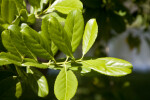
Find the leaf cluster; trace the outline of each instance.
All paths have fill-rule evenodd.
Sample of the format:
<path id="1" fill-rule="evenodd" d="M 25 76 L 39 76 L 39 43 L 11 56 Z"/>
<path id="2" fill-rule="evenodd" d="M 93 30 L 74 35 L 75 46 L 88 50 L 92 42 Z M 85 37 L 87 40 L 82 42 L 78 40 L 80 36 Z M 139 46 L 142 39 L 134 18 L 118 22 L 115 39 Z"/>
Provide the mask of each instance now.
<path id="1" fill-rule="evenodd" d="M 30 13 L 27 12 L 25 0 L 1 0 L 1 15 L 0 17 L 2 21 L 1 25 L 3 28 L 1 35 L 3 45 L 8 52 L 0 52 L 0 66 L 4 67 L 12 64 L 14 65 L 18 75 L 11 76 L 5 80 L 14 80 L 16 84 L 16 91 L 15 95 L 18 99 L 22 94 L 22 90 L 23 84 L 30 86 L 33 91 L 40 97 L 46 97 L 49 93 L 49 89 L 47 81 L 45 77 L 37 68 L 44 69 L 51 69 L 60 70 L 55 82 L 54 89 L 54 93 L 58 100 L 70 100 L 75 94 L 77 89 L 78 83 L 77 79 L 73 71 L 78 71 L 81 67 L 81 74 L 90 72 L 92 70 L 96 71 L 99 73 L 111 76 L 123 76 L 131 73 L 132 69 L 132 64 L 124 60 L 112 57 L 96 58 L 85 59 L 84 55 L 85 56 L 95 42 L 98 32 L 98 26 L 95 18 L 90 19 L 84 26 L 84 19 L 82 13 L 83 6 L 80 0 L 57 0 L 52 3 L 48 0 L 28 0 L 31 5 Z M 75 58 L 73 54 L 81 42 L 82 40 L 82 58 Z M 35 22 L 36 19 L 42 19 L 41 31 L 36 31 L 32 26 Z M 66 56 L 65 60 L 56 60 L 54 56 L 58 50 L 64 53 Z M 66 14 L 66 18 L 60 17 L 58 13 Z M 48 62 L 43 62 L 38 59 L 43 59 Z M 45 9 L 45 5 L 49 4 L 48 8 Z M 61 23 L 64 22 L 64 25 Z"/>

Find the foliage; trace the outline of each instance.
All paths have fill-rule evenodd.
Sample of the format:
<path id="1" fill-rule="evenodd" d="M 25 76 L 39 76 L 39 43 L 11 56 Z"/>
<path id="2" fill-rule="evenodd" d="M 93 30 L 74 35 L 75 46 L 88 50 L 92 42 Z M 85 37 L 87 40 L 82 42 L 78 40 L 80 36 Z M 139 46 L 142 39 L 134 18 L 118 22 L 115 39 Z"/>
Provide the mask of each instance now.
<path id="1" fill-rule="evenodd" d="M 10 90 L 4 88 L 3 83 L 11 86 L 11 89 L 15 89 L 15 97 L 20 98 L 25 88 L 26 87 L 30 87 L 34 93 L 40 97 L 44 97 L 49 94 L 49 90 L 48 83 L 44 75 L 40 72 L 38 68 L 43 69 L 49 69 L 60 70 L 55 82 L 54 87 L 54 93 L 58 100 L 70 100 L 75 94 L 78 86 L 78 82 L 75 74 L 73 72 L 82 70 L 80 73 L 88 73 L 92 70 L 96 71 L 99 73 L 104 74 L 110 76 L 123 76 L 131 73 L 132 69 L 132 64 L 126 61 L 116 58 L 109 57 L 99 58 L 84 58 L 85 54 L 89 51 L 96 39 L 98 32 L 98 26 L 95 18 L 90 19 L 86 24 L 84 30 L 84 19 L 82 14 L 83 6 L 80 0 L 57 0 L 53 2 L 53 4 L 51 0 L 28 0 L 31 6 L 30 13 L 26 10 L 26 4 L 24 0 L 1 0 L 0 3 L 1 15 L 0 17 L 1 37 L 3 45 L 7 51 L 0 49 L 2 51 L 0 54 L 0 64 L 2 71 L 6 71 L 6 73 L 10 69 L 14 68 L 13 73 L 7 76 L 2 78 L 0 82 L 0 98 L 5 99 L 6 91 Z M 82 41 L 82 57 L 78 59 L 74 57 L 73 53 L 75 52 L 81 41 Z M 37 31 L 32 27 L 37 19 L 42 20 L 41 31 Z M 66 59 L 55 59 L 55 55 L 58 50 L 62 51 L 66 55 Z M 68 17 L 62 17 L 63 14 Z M 10 85 L 11 81 L 13 84 Z M 45 6 L 50 5 L 47 7 Z"/>

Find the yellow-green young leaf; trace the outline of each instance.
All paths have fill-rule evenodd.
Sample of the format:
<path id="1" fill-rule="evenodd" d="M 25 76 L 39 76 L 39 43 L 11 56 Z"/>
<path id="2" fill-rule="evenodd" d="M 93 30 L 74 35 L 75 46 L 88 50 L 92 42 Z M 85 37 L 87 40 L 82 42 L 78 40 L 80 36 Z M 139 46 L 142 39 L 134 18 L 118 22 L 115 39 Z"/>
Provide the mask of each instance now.
<path id="1" fill-rule="evenodd" d="M 74 74 L 71 70 L 67 70 L 66 68 L 63 68 L 60 72 L 56 79 L 54 87 L 54 92 L 58 100 L 70 100 L 75 94 L 77 89 L 78 83 L 78 82 L 75 75 Z"/>
<path id="2" fill-rule="evenodd" d="M 49 91 L 48 84 L 46 79 L 44 75 L 39 71 L 34 68 L 27 67 L 28 79 L 29 84 L 34 92 L 40 97 L 44 97 L 48 95 Z"/>
<path id="3" fill-rule="evenodd" d="M 58 21 L 55 17 L 51 16 L 49 19 L 49 24 L 48 29 L 50 36 L 51 39 L 54 43 L 62 52 L 71 57 L 73 57 L 72 51 L 71 44 L 70 40 L 66 32 L 63 27 Z"/>
<path id="4" fill-rule="evenodd" d="M 111 76 L 123 76 L 131 73 L 132 71 L 132 64 L 127 61 L 121 59 L 109 57 L 105 57 L 103 58 L 99 58 L 91 60 L 86 60 L 82 62 L 83 66 L 83 67 L 90 68 L 100 73 Z"/>
<path id="5" fill-rule="evenodd" d="M 21 82 L 17 82 L 19 83 L 16 83 L 16 90 L 15 95 L 18 99 L 22 94 L 22 89 Z"/>
<path id="6" fill-rule="evenodd" d="M 79 45 L 81 41 L 83 35 L 84 27 L 84 20 L 82 14 L 82 12 L 78 10 L 73 10 L 75 11 L 71 11 L 68 15 L 65 22 L 65 27 L 64 28 L 66 31 L 71 41 L 72 51 L 73 52 L 75 52 L 76 49 Z"/>
<path id="7" fill-rule="evenodd" d="M 13 23 L 11 22 L 15 19 L 17 12 L 18 14 L 14 0 L 2 0 L 1 3 L 1 17 L 8 23 Z"/>
<path id="8" fill-rule="evenodd" d="M 50 11 L 56 10 L 62 13 L 67 14 L 71 11 L 77 9 L 79 9 L 81 11 L 83 9 L 83 5 L 81 1 L 79 0 L 55 0 L 55 2 L 49 7 L 47 12 L 52 12 Z"/>
<path id="9" fill-rule="evenodd" d="M 91 19 L 87 22 L 84 33 L 83 38 L 82 46 L 83 56 L 87 53 L 92 46 L 96 39 L 98 31 L 98 27 L 97 23 L 95 19 Z"/>
<path id="10" fill-rule="evenodd" d="M 50 60 L 50 59 L 54 59 L 53 56 L 52 52 L 46 48 L 45 48 L 43 44 L 44 44 L 44 40 L 39 33 L 34 30 L 31 28 L 26 24 L 22 24 L 22 29 L 21 31 L 23 35 L 23 39 L 25 44 L 30 51 L 38 57 L 39 57 Z"/>
<path id="11" fill-rule="evenodd" d="M 0 55 L 0 67 L 2 65 L 13 64 L 20 65 L 22 60 L 20 60 L 22 59 L 14 55 L 9 53 L 1 52 Z"/>

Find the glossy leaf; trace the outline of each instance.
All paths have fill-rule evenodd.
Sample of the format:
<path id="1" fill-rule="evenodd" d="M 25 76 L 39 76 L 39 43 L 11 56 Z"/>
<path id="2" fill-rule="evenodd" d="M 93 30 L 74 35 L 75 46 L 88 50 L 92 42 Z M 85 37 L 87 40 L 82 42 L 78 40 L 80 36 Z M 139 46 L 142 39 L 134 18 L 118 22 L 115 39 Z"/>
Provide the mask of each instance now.
<path id="1" fill-rule="evenodd" d="M 28 49 L 28 46 L 27 48 L 24 42 L 22 37 L 22 33 L 20 32 L 21 30 L 19 26 L 15 25 L 11 25 L 7 28 L 10 30 L 10 34 L 11 40 L 13 44 L 17 50 L 22 56 L 34 58 L 36 61 L 36 58 L 34 54 Z"/>
<path id="2" fill-rule="evenodd" d="M 50 15 L 51 14 L 47 15 L 42 19 L 42 24 L 41 28 L 42 32 L 41 34 L 46 42 L 45 44 L 47 48 L 48 49 L 52 51 L 53 55 L 55 55 L 58 49 L 56 45 L 55 47 L 55 45 L 51 40 L 50 35 L 48 31 L 48 23 L 49 25 L 48 19 L 52 16 Z"/>
<path id="3" fill-rule="evenodd" d="M 97 23 L 95 19 L 91 19 L 87 22 L 84 33 L 83 38 L 82 46 L 83 56 L 87 53 L 92 46 L 95 41 L 95 40 L 97 36 L 98 31 L 98 27 Z"/>
<path id="4" fill-rule="evenodd" d="M 58 48 L 67 55 L 71 57 L 73 57 L 72 52 L 72 50 L 70 40 L 66 32 L 62 26 L 55 17 L 51 16 L 49 20 L 49 25 L 48 29 L 50 36 L 51 39 Z"/>
<path id="5" fill-rule="evenodd" d="M 0 65 L 14 64 L 19 65 L 20 65 L 22 60 L 20 60 L 22 59 L 14 55 L 9 53 L 1 52 L 0 55 Z"/>
<path id="6" fill-rule="evenodd" d="M 56 0 L 49 8 L 47 12 L 52 12 L 50 11 L 56 10 L 62 13 L 67 14 L 71 11 L 77 9 L 79 9 L 81 11 L 83 9 L 83 5 L 81 1 L 79 0 Z"/>
<path id="7" fill-rule="evenodd" d="M 47 47 L 47 50 L 51 50 L 51 41 L 52 43 L 50 36 L 50 34 L 48 32 L 48 23 L 49 25 L 48 18 L 50 17 L 46 17 L 42 19 L 41 33 L 42 36 L 46 42 L 45 43 L 45 47 Z"/>
<path id="8" fill-rule="evenodd" d="M 19 52 L 13 43 L 10 36 L 10 30 L 6 30 L 2 32 L 2 42 L 5 48 L 10 52 L 15 55 L 20 56 L 21 56 L 20 52 Z"/>
<path id="9" fill-rule="evenodd" d="M 108 57 L 104 57 L 106 58 L 99 58 L 91 60 L 86 60 L 82 62 L 83 66 L 83 67 L 90 68 L 100 73 L 111 76 L 123 76 L 131 73 L 132 71 L 132 64 L 124 60 L 116 58 Z"/>
<path id="10" fill-rule="evenodd" d="M 64 28 L 66 31 L 71 41 L 72 51 L 72 52 L 76 52 L 75 51 L 79 45 L 81 41 L 83 35 L 84 25 L 84 20 L 82 14 L 79 10 L 73 10 L 75 11 L 71 11 L 68 15 L 65 22 L 65 27 Z"/>
<path id="11" fill-rule="evenodd" d="M 24 41 L 26 46 L 27 46 L 30 51 L 32 51 L 32 53 L 36 55 L 38 57 L 39 57 L 50 60 L 51 59 L 53 59 L 52 52 L 51 53 L 48 49 L 47 51 L 47 48 L 44 48 L 43 44 L 42 46 L 43 42 L 42 44 L 43 41 L 39 33 L 34 30 L 31 28 L 26 24 L 22 24 L 22 28 L 21 33 L 22 31 Z"/>
<path id="12" fill-rule="evenodd" d="M 34 92 L 40 97 L 44 97 L 48 95 L 49 91 L 48 84 L 46 79 L 44 75 L 40 72 L 34 68 L 32 68 L 28 67 L 27 69 L 28 77 L 29 81 L 28 79 L 29 84 Z"/>
<path id="13" fill-rule="evenodd" d="M 16 6 L 14 0 L 2 0 L 1 5 L 1 16 L 7 23 L 11 23 L 15 18 L 17 13 L 18 13 L 16 9 Z"/>
<path id="14" fill-rule="evenodd" d="M 75 94 L 77 89 L 78 83 L 78 82 L 75 75 L 74 74 L 71 70 L 66 70 L 68 69 L 63 68 L 60 72 L 56 79 L 54 87 L 54 92 L 58 100 L 70 100 Z"/>

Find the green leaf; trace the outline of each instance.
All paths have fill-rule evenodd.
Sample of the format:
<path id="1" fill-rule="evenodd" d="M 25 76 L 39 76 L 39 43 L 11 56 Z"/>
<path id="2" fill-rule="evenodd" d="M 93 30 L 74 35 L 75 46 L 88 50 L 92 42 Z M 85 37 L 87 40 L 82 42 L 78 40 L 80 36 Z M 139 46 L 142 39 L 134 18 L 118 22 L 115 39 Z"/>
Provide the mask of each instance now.
<path id="1" fill-rule="evenodd" d="M 44 44 L 40 34 L 31 28 L 26 24 L 22 24 L 22 28 L 21 31 L 23 35 L 23 37 L 25 44 L 31 52 L 37 56 L 38 57 L 39 57 L 50 60 L 50 59 L 54 59 L 52 55 L 53 55 L 51 51 L 46 48 L 43 48 L 45 47 L 41 44 Z"/>
<path id="2" fill-rule="evenodd" d="M 65 21 L 66 15 L 62 14 L 57 12 L 58 13 L 54 12 L 50 12 L 52 13 L 47 14 L 42 17 L 42 19 L 47 19 L 47 20 L 52 16 L 53 16 L 61 23 L 65 23 Z"/>
<path id="3" fill-rule="evenodd" d="M 18 14 L 14 0 L 2 0 L 1 5 L 1 17 L 8 23 L 13 23 L 11 22 L 15 19 L 17 12 Z"/>
<path id="4" fill-rule="evenodd" d="M 5 48 L 10 52 L 15 55 L 20 56 L 21 56 L 19 52 L 14 45 L 11 39 L 10 34 L 10 30 L 6 30 L 4 31 L 3 31 L 1 35 L 2 39 L 2 42 Z"/>
<path id="5" fill-rule="evenodd" d="M 51 16 L 49 20 L 49 25 L 48 29 L 50 36 L 51 39 L 54 43 L 62 52 L 71 57 L 73 57 L 71 45 L 70 40 L 66 32 L 62 26 L 55 17 Z"/>
<path id="6" fill-rule="evenodd" d="M 67 14 L 71 11 L 77 9 L 81 11 L 83 9 L 83 5 L 81 1 L 79 0 L 57 0 L 49 7 L 47 12 L 53 12 L 51 11 L 56 10 L 62 13 Z"/>
<path id="7" fill-rule="evenodd" d="M 82 67 L 81 73 L 85 74 L 83 73 L 87 73 L 91 72 L 91 68 L 85 67 L 82 66 Z"/>
<path id="8" fill-rule="evenodd" d="M 25 58 L 22 64 L 20 65 L 25 66 L 30 66 L 44 69 L 48 68 L 50 66 L 43 64 L 41 64 L 34 60 L 29 58 Z"/>
<path id="9" fill-rule="evenodd" d="M 100 73 L 111 76 L 123 76 L 131 73 L 132 71 L 132 64 L 124 60 L 116 58 L 109 57 L 105 57 L 103 58 L 99 58 L 91 60 L 86 60 L 82 62 L 83 66 L 83 67 L 88 68 L 90 68 Z"/>
<path id="10" fill-rule="evenodd" d="M 54 56 L 57 52 L 58 50 L 58 49 L 56 45 L 52 42 L 51 46 L 51 50 L 52 50 Z"/>
<path id="11" fill-rule="evenodd" d="M 28 0 L 31 5 L 32 6 L 36 8 L 39 8 L 40 6 L 40 1 L 42 0 Z"/>
<path id="12" fill-rule="evenodd" d="M 14 55 L 9 53 L 1 52 L 0 55 L 0 66 L 3 65 L 12 64 L 21 65 L 21 60 L 22 62 L 21 58 L 18 57 Z"/>
<path id="13" fill-rule="evenodd" d="M 29 14 L 28 17 L 27 22 L 30 26 L 31 23 L 31 25 L 35 23 L 36 21 L 35 14 Z"/>
<path id="14" fill-rule="evenodd" d="M 19 25 L 20 23 L 20 19 L 21 21 L 20 16 L 15 17 L 17 18 L 11 23 L 14 25 Z"/>
<path id="15" fill-rule="evenodd" d="M 36 58 L 34 54 L 27 48 L 24 42 L 22 37 L 22 33 L 20 32 L 21 30 L 19 26 L 15 25 L 11 25 L 7 28 L 10 30 L 10 34 L 11 40 L 13 44 L 17 50 L 23 57 L 27 57 L 34 58 L 36 61 Z"/>
<path id="16" fill-rule="evenodd" d="M 31 9 L 34 10 L 34 13 L 39 12 L 43 10 L 44 10 L 44 9 L 48 3 L 50 1 L 48 0 L 29 0 L 29 2 L 33 8 Z"/>
<path id="17" fill-rule="evenodd" d="M 98 31 L 98 27 L 97 23 L 95 19 L 91 19 L 87 22 L 84 33 L 83 38 L 82 46 L 83 56 L 87 53 L 92 46 L 95 41 L 95 40 L 97 36 Z"/>
<path id="18" fill-rule="evenodd" d="M 28 17 L 28 13 L 26 9 L 21 9 L 19 13 L 19 14 L 21 17 L 21 21 L 23 22 L 27 22 Z"/>
<path id="19" fill-rule="evenodd" d="M 48 26 L 49 22 L 48 19 L 52 17 L 50 16 L 55 16 L 59 21 L 60 22 L 64 22 L 65 20 L 63 17 L 59 16 L 56 12 L 52 12 L 52 13 L 45 15 L 42 19 L 42 24 L 41 28 L 42 32 L 41 35 L 46 39 L 44 40 L 48 42 L 46 42 L 48 46 L 46 46 L 50 49 L 48 50 L 52 50 L 53 54 L 54 56 L 58 50 L 57 46 L 51 41 L 50 35 L 48 31 Z"/>
<path id="20" fill-rule="evenodd" d="M 42 19 L 42 23 L 41 30 L 42 31 L 41 34 L 45 41 L 45 47 L 47 47 L 47 50 L 51 50 L 51 41 L 52 43 L 50 36 L 50 34 L 48 32 L 48 23 L 49 25 L 48 18 L 50 17 L 46 17 Z"/>
<path id="21" fill-rule="evenodd" d="M 75 94 L 77 89 L 78 83 L 78 82 L 75 75 L 74 74 L 71 70 L 67 70 L 66 68 L 63 68 L 60 72 L 56 79 L 54 87 L 54 92 L 58 100 L 70 100 Z"/>
<path id="22" fill-rule="evenodd" d="M 46 79 L 44 75 L 39 71 L 34 68 L 32 68 L 28 67 L 27 69 L 28 77 L 29 81 L 28 79 L 29 84 L 34 92 L 40 97 L 44 97 L 48 95 L 49 91 L 48 84 Z"/>
<path id="23" fill-rule="evenodd" d="M 43 10 L 47 4 L 48 4 L 49 0 L 41 0 L 40 5 L 40 9 Z"/>
<path id="24" fill-rule="evenodd" d="M 28 78 L 27 74 L 24 69 L 24 68 L 19 66 L 15 66 L 18 76 L 21 78 L 21 81 L 27 84 L 28 80 Z"/>
<path id="25" fill-rule="evenodd" d="M 26 9 L 26 5 L 24 1 L 25 0 L 14 0 L 15 3 L 18 11 L 19 13 L 21 9 Z"/>
<path id="26" fill-rule="evenodd" d="M 15 95 L 18 99 L 22 94 L 22 89 L 21 82 L 18 82 L 16 85 L 16 90 Z"/>
<path id="27" fill-rule="evenodd" d="M 81 41 L 83 35 L 84 27 L 84 20 L 82 14 L 79 10 L 73 10 L 75 11 L 71 11 L 68 15 L 66 19 L 65 25 L 64 29 L 65 29 L 71 41 L 72 51 L 73 52 L 75 52 L 76 49 L 79 45 Z"/>

